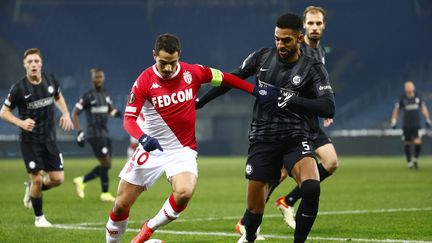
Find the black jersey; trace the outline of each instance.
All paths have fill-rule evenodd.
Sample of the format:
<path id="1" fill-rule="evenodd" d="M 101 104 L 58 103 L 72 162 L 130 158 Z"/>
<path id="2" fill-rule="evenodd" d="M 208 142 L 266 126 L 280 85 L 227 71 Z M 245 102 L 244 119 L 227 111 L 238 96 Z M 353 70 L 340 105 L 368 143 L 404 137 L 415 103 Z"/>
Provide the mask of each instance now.
<path id="1" fill-rule="evenodd" d="M 304 54 L 313 57 L 324 64 L 325 64 L 325 51 L 320 44 L 317 48 L 313 48 L 308 45 L 304 42 L 302 42 L 301 45 L 301 49 L 303 53 Z"/>
<path id="2" fill-rule="evenodd" d="M 60 90 L 59 81 L 52 75 L 42 73 L 42 81 L 38 84 L 33 84 L 25 77 L 12 85 L 8 96 L 4 103 L 8 107 L 12 110 L 17 106 L 20 119 L 24 120 L 30 118 L 35 121 L 35 127 L 31 132 L 25 131 L 21 129 L 20 140 L 23 142 L 42 143 L 54 141 L 56 140 L 54 115 L 54 101 L 60 97 Z"/>
<path id="3" fill-rule="evenodd" d="M 107 137 L 108 135 L 107 123 L 108 119 L 108 114 L 114 109 L 111 98 L 102 90 L 98 91 L 92 88 L 84 93 L 80 98 L 79 102 L 75 106 L 80 112 L 84 109 L 87 123 L 86 134 L 87 137 Z"/>
<path id="4" fill-rule="evenodd" d="M 298 61 L 292 64 L 283 62 L 279 57 L 276 48 L 264 48 L 249 55 L 245 60 L 241 66 L 231 73 L 237 76 L 245 79 L 255 74 L 257 85 L 272 85 L 281 88 L 283 95 L 295 95 L 309 99 L 313 99 L 328 94 L 332 94 L 332 89 L 329 83 L 329 77 L 322 63 L 311 57 L 306 55 L 301 55 Z M 275 104 L 264 103 L 260 104 L 255 101 L 249 137 L 250 140 L 269 140 L 282 139 L 292 137 L 304 137 L 311 138 L 315 136 L 318 128 L 318 119 L 316 115 L 311 112 L 295 106 L 289 106 L 283 110 L 280 109 L 275 113 Z"/>
<path id="5" fill-rule="evenodd" d="M 423 100 L 417 92 L 413 97 L 409 97 L 404 94 L 400 96 L 399 100 L 398 100 L 395 105 L 397 109 L 398 108 L 403 111 L 403 117 L 402 122 L 403 128 L 413 127 L 416 128 L 420 128 L 420 116 L 421 108 L 423 104 Z"/>

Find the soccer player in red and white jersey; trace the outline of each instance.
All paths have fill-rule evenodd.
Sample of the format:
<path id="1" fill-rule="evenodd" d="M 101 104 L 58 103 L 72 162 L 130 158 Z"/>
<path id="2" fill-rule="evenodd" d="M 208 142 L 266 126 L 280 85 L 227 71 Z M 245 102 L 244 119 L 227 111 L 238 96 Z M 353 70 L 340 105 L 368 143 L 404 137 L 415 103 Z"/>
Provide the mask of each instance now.
<path id="1" fill-rule="evenodd" d="M 142 72 L 133 85 L 124 116 L 124 127 L 127 132 L 138 140 L 140 144 L 131 158 L 126 164 L 120 174 L 121 179 L 119 183 L 117 196 L 106 226 L 106 242 L 119 242 L 126 229 L 130 208 L 141 193 L 146 190 L 165 172 L 168 180 L 172 187 L 172 192 L 160 210 L 154 217 L 143 224 L 140 232 L 131 242 L 143 242 L 149 239 L 155 230 L 159 227 L 167 224 L 179 217 L 180 213 L 185 209 L 194 192 L 198 175 L 195 130 L 196 113 L 195 104 L 195 99 L 201 84 L 210 82 L 217 86 L 222 84 L 248 92 L 255 96 L 259 102 L 276 102 L 280 91 L 270 87 L 258 87 L 227 73 L 211 68 L 200 65 L 193 65 L 179 61 L 180 49 L 180 42 L 173 34 L 162 34 L 156 40 L 153 55 L 156 63 Z M 140 127 L 136 120 L 142 111 L 145 123 Z"/>

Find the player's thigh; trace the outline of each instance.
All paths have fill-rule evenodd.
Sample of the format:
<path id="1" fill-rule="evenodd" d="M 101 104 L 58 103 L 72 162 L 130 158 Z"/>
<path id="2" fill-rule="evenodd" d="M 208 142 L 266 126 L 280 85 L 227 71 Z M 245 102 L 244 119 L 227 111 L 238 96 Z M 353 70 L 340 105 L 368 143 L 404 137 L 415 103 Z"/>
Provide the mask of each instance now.
<path id="1" fill-rule="evenodd" d="M 282 158 L 284 146 L 282 146 L 283 142 L 272 142 L 252 141 L 249 147 L 248 156 L 246 163 L 245 174 L 246 179 L 254 181 L 258 181 L 265 182 L 272 184 L 276 184 L 280 181 L 282 164 Z"/>
<path id="2" fill-rule="evenodd" d="M 324 166 L 338 167 L 338 160 L 336 151 L 334 145 L 331 143 L 327 143 L 329 144 L 326 144 L 317 148 L 316 149 L 315 151 Z"/>
<path id="3" fill-rule="evenodd" d="M 115 210 L 119 210 L 123 212 L 125 210 L 129 210 L 139 196 L 144 190 L 144 187 L 142 186 L 132 184 L 122 179 L 121 178 L 117 191 L 117 195 L 115 203 Z"/>
<path id="4" fill-rule="evenodd" d="M 293 177 L 292 173 L 294 166 L 305 158 L 309 158 L 316 163 L 316 156 L 315 151 L 312 145 L 312 143 L 308 138 L 304 137 L 297 138 L 290 139 L 290 140 L 286 147 L 283 157 L 283 165 L 288 172 L 289 176 Z"/>
<path id="5" fill-rule="evenodd" d="M 29 174 L 38 174 L 38 172 L 45 169 L 43 161 L 43 152 L 44 154 L 43 144 L 35 143 L 33 143 L 21 142 L 20 145 L 23 158 L 26 169 Z"/>
<path id="6" fill-rule="evenodd" d="M 49 142 L 44 145 L 44 149 L 43 160 L 45 171 L 49 172 L 53 171 L 62 172 L 64 169 L 64 163 L 62 153 L 60 153 L 59 149 L 56 143 L 54 142 Z M 58 177 L 64 174 L 62 173 L 55 173 L 52 175 L 57 176 L 53 179 L 61 179 L 61 181 L 63 181 L 63 177 Z"/>
<path id="7" fill-rule="evenodd" d="M 306 180 L 320 180 L 319 174 L 317 166 L 316 161 L 313 157 L 304 157 L 299 161 L 295 164 L 291 172 L 292 177 L 296 180 L 296 182 L 300 185 Z"/>
<path id="8" fill-rule="evenodd" d="M 64 180 L 64 171 L 49 171 L 48 174 L 49 177 L 52 182 L 62 183 Z"/>

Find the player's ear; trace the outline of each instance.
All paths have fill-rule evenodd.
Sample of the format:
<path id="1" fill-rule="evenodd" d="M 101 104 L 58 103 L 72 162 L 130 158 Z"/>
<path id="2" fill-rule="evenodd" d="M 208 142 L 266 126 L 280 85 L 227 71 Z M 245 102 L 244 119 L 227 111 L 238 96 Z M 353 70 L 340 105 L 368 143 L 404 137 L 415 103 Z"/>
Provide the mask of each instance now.
<path id="1" fill-rule="evenodd" d="M 155 62 L 156 60 L 157 55 L 155 50 L 153 50 L 152 52 Z"/>
<path id="2" fill-rule="evenodd" d="M 304 35 L 303 34 L 299 34 L 297 38 L 298 42 L 300 43 L 304 41 Z"/>

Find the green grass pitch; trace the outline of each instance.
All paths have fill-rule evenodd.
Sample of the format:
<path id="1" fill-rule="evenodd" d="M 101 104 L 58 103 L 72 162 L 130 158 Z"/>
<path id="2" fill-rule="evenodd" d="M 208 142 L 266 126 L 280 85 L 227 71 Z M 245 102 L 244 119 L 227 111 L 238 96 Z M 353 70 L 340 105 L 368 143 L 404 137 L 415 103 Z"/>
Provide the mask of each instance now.
<path id="1" fill-rule="evenodd" d="M 309 236 L 308 242 L 339 242 L 343 241 L 362 242 L 432 242 L 432 157 L 421 157 L 419 171 L 408 171 L 402 157 L 340 157 L 340 167 L 334 176 L 323 182 L 321 189 L 320 213 Z M 24 188 L 23 183 L 27 176 L 23 163 L 18 159 L 0 161 L 0 182 L 2 186 L 0 205 L 0 242 L 105 242 L 105 224 L 112 204 L 99 202 L 100 185 L 99 178 L 87 184 L 85 199 L 79 199 L 75 194 L 72 179 L 83 174 L 97 164 L 95 158 L 65 158 L 65 183 L 59 187 L 44 193 L 44 214 L 57 228 L 39 229 L 33 226 L 33 211 L 23 207 L 22 199 Z M 200 157 L 198 185 L 193 198 L 187 209 L 178 220 L 160 229 L 154 234 L 154 238 L 162 239 L 168 242 L 236 242 L 239 237 L 233 231 L 235 223 L 245 210 L 245 200 L 244 157 Z M 122 242 L 129 242 L 136 233 L 141 223 L 155 214 L 169 195 L 171 188 L 163 176 L 158 182 L 138 199 L 131 211 L 128 230 L 124 235 Z M 267 238 L 265 242 L 292 242 L 293 231 L 287 228 L 274 205 L 275 199 L 290 190 L 294 185 L 292 179 L 287 179 L 275 192 L 267 206 L 261 229 L 262 234 Z M 111 180 L 110 191 L 115 194 L 118 179 L 117 175 L 124 163 L 124 158 L 114 158 L 110 176 Z"/>

